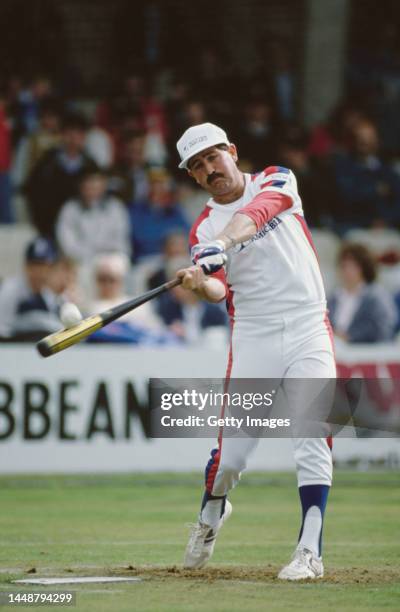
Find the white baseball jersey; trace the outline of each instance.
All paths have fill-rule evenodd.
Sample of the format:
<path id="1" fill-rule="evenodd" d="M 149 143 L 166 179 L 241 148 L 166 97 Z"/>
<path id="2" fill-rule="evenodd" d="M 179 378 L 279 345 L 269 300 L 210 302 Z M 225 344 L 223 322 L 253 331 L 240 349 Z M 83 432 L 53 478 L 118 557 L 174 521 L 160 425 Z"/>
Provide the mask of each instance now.
<path id="1" fill-rule="evenodd" d="M 229 250 L 226 268 L 226 281 L 229 292 L 227 296 L 230 315 L 234 320 L 288 314 L 292 311 L 295 316 L 306 312 L 324 314 L 326 310 L 326 298 L 318 262 L 309 230 L 304 219 L 301 200 L 297 190 L 296 178 L 291 171 L 282 167 L 272 166 L 257 175 L 244 174 L 245 188 L 241 198 L 229 204 L 218 204 L 211 198 L 193 226 L 190 235 L 190 243 L 192 247 L 196 244 L 211 241 L 224 229 L 234 214 L 240 211 L 254 219 L 259 229 L 251 239 Z M 224 281 L 224 274 L 214 275 Z"/>
<path id="2" fill-rule="evenodd" d="M 225 274 L 222 270 L 213 275 L 227 284 L 229 310 L 232 321 L 232 332 L 226 379 L 257 378 L 284 380 L 294 409 L 299 409 L 298 385 L 290 387 L 290 378 L 335 378 L 336 371 L 328 321 L 326 317 L 326 299 L 318 262 L 304 217 L 295 177 L 291 171 L 285 168 L 273 166 L 256 175 L 245 174 L 245 188 L 241 199 L 221 206 L 211 198 L 191 230 L 190 239 L 191 246 L 213 240 L 227 225 L 235 213 L 241 212 L 249 216 L 255 221 L 258 231 L 251 239 L 229 250 Z M 247 458 L 258 442 L 257 438 L 223 438 L 223 428 L 220 429 L 218 449 L 214 449 L 206 469 L 206 489 L 212 495 L 223 496 L 236 485 L 247 462 Z M 314 484 L 331 485 L 332 463 L 329 438 L 294 438 L 293 443 L 299 486 Z"/>

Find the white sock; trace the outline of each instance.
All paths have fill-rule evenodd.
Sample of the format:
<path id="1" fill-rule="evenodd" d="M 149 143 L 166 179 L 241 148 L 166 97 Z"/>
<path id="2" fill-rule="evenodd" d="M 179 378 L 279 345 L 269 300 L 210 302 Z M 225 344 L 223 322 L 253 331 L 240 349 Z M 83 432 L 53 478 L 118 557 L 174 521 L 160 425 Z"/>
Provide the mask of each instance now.
<path id="1" fill-rule="evenodd" d="M 321 512 L 318 506 L 311 506 L 308 510 L 305 517 L 303 527 L 302 535 L 297 547 L 303 547 L 309 549 L 317 556 L 319 556 L 319 543 L 322 526 L 322 517 Z"/>
<path id="2" fill-rule="evenodd" d="M 221 517 L 221 513 L 222 505 L 225 499 L 216 499 L 214 500 L 209 500 L 201 512 L 200 517 L 201 522 L 213 528 L 217 527 Z"/>

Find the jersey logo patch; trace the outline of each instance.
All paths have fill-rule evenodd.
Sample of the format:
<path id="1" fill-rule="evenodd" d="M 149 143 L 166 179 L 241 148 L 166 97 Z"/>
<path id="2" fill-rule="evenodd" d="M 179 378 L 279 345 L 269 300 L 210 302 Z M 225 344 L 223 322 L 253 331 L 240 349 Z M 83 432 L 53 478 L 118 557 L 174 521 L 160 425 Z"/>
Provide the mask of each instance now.
<path id="1" fill-rule="evenodd" d="M 264 237 L 270 232 L 276 229 L 282 222 L 280 218 L 276 216 L 266 223 L 254 236 L 248 240 L 236 246 L 234 250 L 238 253 L 254 242 Z"/>

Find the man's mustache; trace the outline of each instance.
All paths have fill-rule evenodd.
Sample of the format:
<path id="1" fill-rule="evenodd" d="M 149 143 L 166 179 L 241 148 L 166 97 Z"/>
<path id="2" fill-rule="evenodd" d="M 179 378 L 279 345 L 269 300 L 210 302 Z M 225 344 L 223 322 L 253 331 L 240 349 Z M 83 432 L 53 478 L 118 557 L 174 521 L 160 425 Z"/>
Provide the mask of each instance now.
<path id="1" fill-rule="evenodd" d="M 224 174 L 214 173 L 213 174 L 209 175 L 207 179 L 207 183 L 210 185 L 215 179 L 220 178 L 224 178 Z"/>

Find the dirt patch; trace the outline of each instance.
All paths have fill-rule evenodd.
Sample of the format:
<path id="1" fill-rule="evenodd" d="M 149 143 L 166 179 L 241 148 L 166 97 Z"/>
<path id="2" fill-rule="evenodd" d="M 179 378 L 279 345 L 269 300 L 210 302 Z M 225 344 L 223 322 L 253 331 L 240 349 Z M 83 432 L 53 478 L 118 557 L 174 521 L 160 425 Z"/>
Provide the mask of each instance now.
<path id="1" fill-rule="evenodd" d="M 259 581 L 264 582 L 278 582 L 277 575 L 281 567 L 268 564 L 264 566 L 211 566 L 198 570 L 186 570 L 178 566 L 134 566 L 107 568 L 107 575 L 140 576 L 144 578 L 162 580 L 181 579 L 190 581 L 197 580 L 211 582 L 222 580 L 249 582 Z M 317 582 L 340 584 L 400 584 L 400 568 L 385 567 L 370 569 L 359 567 L 354 567 L 326 571 L 325 577 Z"/>
<path id="2" fill-rule="evenodd" d="M 281 567 L 268 564 L 264 566 L 211 566 L 198 570 L 186 570 L 179 566 L 147 566 L 143 565 L 135 566 L 131 565 L 107 567 L 95 566 L 73 566 L 62 569 L 48 568 L 37 568 L 36 577 L 60 576 L 66 575 L 85 576 L 95 575 L 129 577 L 137 576 L 150 580 L 166 581 L 175 580 L 200 581 L 211 583 L 221 581 L 260 582 L 281 583 L 276 577 Z M 325 577 L 317 582 L 345 585 L 366 584 L 400 584 L 400 568 L 388 567 L 369 569 L 358 567 L 350 567 L 326 571 Z M 13 568 L 13 572 L 26 573 L 30 568 L 19 569 Z"/>

